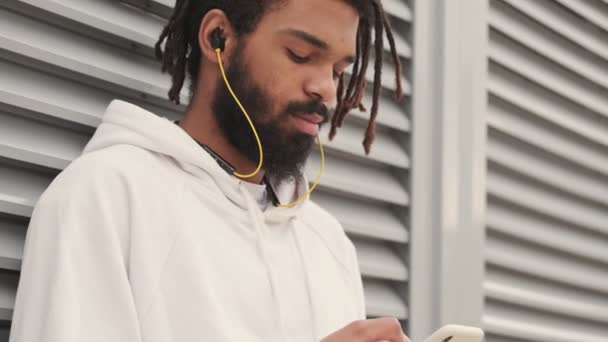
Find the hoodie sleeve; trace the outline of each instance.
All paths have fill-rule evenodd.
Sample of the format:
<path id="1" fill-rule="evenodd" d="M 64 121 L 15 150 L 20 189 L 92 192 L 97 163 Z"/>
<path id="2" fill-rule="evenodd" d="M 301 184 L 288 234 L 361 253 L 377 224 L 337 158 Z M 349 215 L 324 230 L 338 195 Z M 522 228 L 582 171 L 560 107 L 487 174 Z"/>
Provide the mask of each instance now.
<path id="1" fill-rule="evenodd" d="M 112 173 L 102 167 L 85 167 L 72 165 L 57 177 L 41 197 L 34 210 L 27 233 L 22 266 L 9 342 L 75 342 L 118 341 L 141 342 L 139 325 L 128 277 L 128 198 L 125 183 L 116 172 Z"/>

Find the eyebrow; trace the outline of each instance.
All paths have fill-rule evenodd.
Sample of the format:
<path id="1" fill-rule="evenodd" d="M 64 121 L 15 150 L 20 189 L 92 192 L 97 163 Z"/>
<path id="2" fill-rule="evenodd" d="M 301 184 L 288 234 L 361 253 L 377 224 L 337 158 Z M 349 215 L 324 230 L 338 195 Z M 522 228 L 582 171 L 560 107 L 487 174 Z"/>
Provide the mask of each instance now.
<path id="1" fill-rule="evenodd" d="M 328 50 L 329 46 L 326 42 L 315 36 L 304 31 L 299 30 L 295 29 L 286 29 L 281 32 L 284 32 L 305 41 L 310 44 L 314 46 L 323 50 Z M 344 57 L 343 61 L 351 64 L 355 62 L 355 57 L 351 55 Z"/>

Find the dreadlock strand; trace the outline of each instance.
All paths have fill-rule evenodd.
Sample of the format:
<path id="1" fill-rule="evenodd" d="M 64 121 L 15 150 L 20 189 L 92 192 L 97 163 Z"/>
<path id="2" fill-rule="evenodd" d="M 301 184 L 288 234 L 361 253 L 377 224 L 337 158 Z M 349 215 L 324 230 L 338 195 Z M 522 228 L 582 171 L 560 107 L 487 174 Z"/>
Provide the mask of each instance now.
<path id="1" fill-rule="evenodd" d="M 362 65 L 357 76 L 356 87 L 355 91 L 351 98 L 349 103 L 351 108 L 355 108 L 358 106 L 357 99 L 361 98 L 366 86 L 366 81 L 367 67 L 368 67 L 372 41 L 371 36 L 371 23 L 368 23 L 367 29 L 365 30 L 365 34 L 363 37 L 362 55 L 361 57 L 362 61 L 361 65 Z"/>
<path id="2" fill-rule="evenodd" d="M 187 24 L 186 18 L 190 10 L 191 4 L 191 0 L 177 0 L 174 10 L 169 20 L 168 24 L 164 27 L 159 39 L 155 45 L 155 53 L 157 58 L 161 60 L 161 68 L 162 72 L 168 72 L 172 77 L 172 85 L 168 93 L 169 100 L 177 104 L 180 104 L 180 94 L 185 78 L 185 62 L 188 49 L 188 42 L 186 38 Z M 164 52 L 162 51 L 161 46 L 164 41 L 165 45 Z"/>
<path id="3" fill-rule="evenodd" d="M 363 144 L 366 154 L 370 154 L 371 146 L 375 138 L 375 129 L 376 127 L 375 120 L 377 116 L 381 83 L 382 68 L 383 62 L 383 31 L 384 27 L 383 18 L 383 10 L 380 1 L 372 1 L 375 17 L 375 39 L 374 43 L 375 47 L 375 71 L 372 107 L 370 113 L 370 117 Z"/>
<path id="4" fill-rule="evenodd" d="M 341 127 L 350 109 L 354 108 L 358 106 L 357 100 L 361 98 L 366 85 L 366 81 L 365 79 L 369 57 L 369 52 L 371 45 L 371 26 L 367 20 L 361 39 L 361 48 L 359 58 L 361 59 L 360 63 L 360 67 L 357 74 L 352 76 L 355 80 L 354 84 L 355 84 L 354 92 L 348 95 L 351 95 L 344 100 L 345 104 L 342 114 L 340 115 L 336 124 L 337 127 Z"/>
<path id="5" fill-rule="evenodd" d="M 360 54 L 361 56 L 362 46 L 361 48 L 363 31 L 360 29 L 363 27 L 368 27 L 364 25 L 363 20 L 360 20 L 359 27 L 357 31 L 356 50 L 356 56 L 352 71 L 351 76 L 348 87 L 346 91 L 345 98 L 347 102 L 349 101 L 352 96 L 353 90 L 354 90 L 361 61 Z M 349 105 L 345 106 L 349 108 Z"/>
<path id="6" fill-rule="evenodd" d="M 396 87 L 395 94 L 395 99 L 400 101 L 403 96 L 403 92 L 402 88 L 401 79 L 402 67 L 400 59 L 398 55 L 394 38 L 391 25 L 387 15 L 383 12 L 383 21 L 386 34 L 389 43 L 395 69 L 395 83 Z"/>
<path id="7" fill-rule="evenodd" d="M 329 140 L 333 140 L 337 132 L 336 119 L 343 110 L 344 106 L 343 107 L 344 85 L 344 76 L 340 74 L 340 76 L 337 88 L 337 105 L 332 119 L 330 132 L 329 135 Z"/>

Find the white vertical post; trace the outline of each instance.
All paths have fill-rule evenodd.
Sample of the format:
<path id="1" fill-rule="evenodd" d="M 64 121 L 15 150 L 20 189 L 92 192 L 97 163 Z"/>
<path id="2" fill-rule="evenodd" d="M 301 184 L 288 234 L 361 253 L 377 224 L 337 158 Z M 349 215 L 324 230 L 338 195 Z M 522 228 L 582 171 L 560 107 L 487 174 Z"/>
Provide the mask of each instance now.
<path id="1" fill-rule="evenodd" d="M 480 326 L 483 309 L 484 247 L 485 238 L 486 112 L 487 43 L 488 37 L 487 18 L 488 0 L 416 0 L 412 3 L 414 10 L 413 34 L 412 159 L 411 192 L 412 196 L 411 218 L 409 331 L 413 340 L 420 341 L 441 325 L 452 323 Z"/>

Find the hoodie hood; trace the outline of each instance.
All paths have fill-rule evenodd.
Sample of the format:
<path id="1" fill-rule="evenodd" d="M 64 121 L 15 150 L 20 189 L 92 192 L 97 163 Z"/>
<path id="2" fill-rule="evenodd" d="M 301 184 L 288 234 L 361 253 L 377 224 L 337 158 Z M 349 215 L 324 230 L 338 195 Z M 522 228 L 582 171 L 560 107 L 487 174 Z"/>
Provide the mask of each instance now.
<path id="1" fill-rule="evenodd" d="M 183 171 L 198 177 L 208 176 L 213 180 L 231 202 L 246 210 L 250 210 L 250 202 L 243 196 L 242 180 L 228 173 L 218 165 L 216 161 L 189 135 L 180 127 L 167 118 L 158 116 L 142 108 L 120 100 L 113 100 L 107 108 L 101 123 L 94 135 L 83 151 L 84 154 L 122 144 L 133 145 L 171 158 L 176 161 Z M 280 203 L 288 203 L 305 194 L 308 190 L 307 178 L 303 175 L 296 180 L 279 182 L 270 178 L 269 181 Z M 309 201 L 308 197 L 296 206 L 289 208 L 272 207 L 268 209 L 272 216 L 284 217 L 293 215 Z"/>

